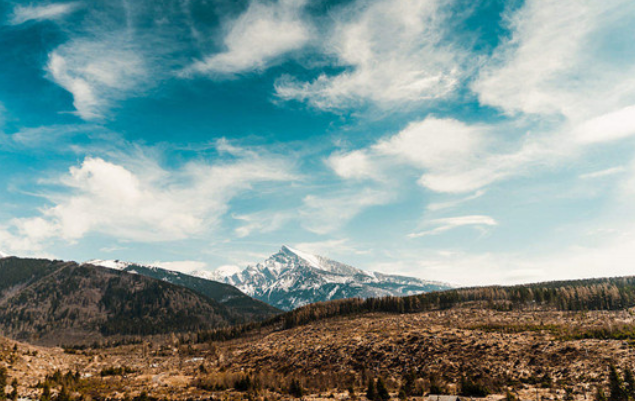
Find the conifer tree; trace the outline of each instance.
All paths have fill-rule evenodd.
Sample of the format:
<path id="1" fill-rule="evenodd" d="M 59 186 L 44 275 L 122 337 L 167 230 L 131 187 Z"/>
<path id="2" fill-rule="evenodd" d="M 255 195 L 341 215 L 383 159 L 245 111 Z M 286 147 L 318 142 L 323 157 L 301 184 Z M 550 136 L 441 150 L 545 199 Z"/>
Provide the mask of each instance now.
<path id="1" fill-rule="evenodd" d="M 609 401 L 628 401 L 628 395 L 623 382 L 622 378 L 615 365 L 611 364 L 609 367 L 609 388 L 610 392 L 609 397 Z"/>
<path id="2" fill-rule="evenodd" d="M 416 390 L 415 387 L 416 374 L 412 369 L 406 374 L 404 375 L 400 391 L 400 395 L 403 391 L 403 396 L 407 397 L 415 395 Z"/>
<path id="3" fill-rule="evenodd" d="M 44 385 L 43 386 L 43 390 L 42 394 L 40 398 L 40 401 L 50 401 L 51 399 L 51 392 L 50 385 L 48 381 L 45 381 Z"/>
<path id="4" fill-rule="evenodd" d="M 632 371 L 630 367 L 626 367 L 624 371 L 625 372 L 624 377 L 624 382 L 626 389 L 626 391 L 628 396 L 631 400 L 635 400 L 635 376 Z"/>
<path id="5" fill-rule="evenodd" d="M 376 395 L 375 384 L 373 379 L 371 376 L 368 381 L 368 385 L 366 393 L 366 396 L 368 400 L 374 400 L 376 399 Z"/>
<path id="6" fill-rule="evenodd" d="M 386 401 L 390 399 L 390 396 L 388 391 L 382 379 L 378 377 L 376 387 L 376 400 L 379 401 Z"/>
<path id="7" fill-rule="evenodd" d="M 304 395 L 304 391 L 299 381 L 300 380 L 298 380 L 294 378 L 291 382 L 289 388 L 289 394 L 296 398 L 300 398 Z"/>
<path id="8" fill-rule="evenodd" d="M 0 400 L 6 400 L 6 396 L 5 389 L 7 385 L 7 377 L 8 377 L 7 373 L 7 369 L 1 366 L 0 371 Z"/>

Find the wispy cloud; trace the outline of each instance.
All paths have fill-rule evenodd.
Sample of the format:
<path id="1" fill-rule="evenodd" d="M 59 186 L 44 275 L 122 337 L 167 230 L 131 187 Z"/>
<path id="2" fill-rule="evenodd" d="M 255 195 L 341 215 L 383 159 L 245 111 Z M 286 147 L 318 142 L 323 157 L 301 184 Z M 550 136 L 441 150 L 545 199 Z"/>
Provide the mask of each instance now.
<path id="1" fill-rule="evenodd" d="M 538 0 L 526 1 L 521 9 L 509 16 L 509 25 L 513 34 L 496 51 L 488 66 L 482 70 L 472 86 L 482 103 L 500 108 L 509 113 L 521 113 L 565 116 L 571 120 L 582 120 L 611 111 L 629 104 L 627 95 L 635 86 L 633 57 L 606 39 L 621 32 L 630 32 L 635 5 L 627 0 L 607 2 L 590 0 L 581 1 L 571 0 L 546 3 Z"/>
<path id="2" fill-rule="evenodd" d="M 450 200 L 448 201 L 431 203 L 427 206 L 427 210 L 434 211 L 455 207 L 464 203 L 481 197 L 486 194 L 486 190 L 478 190 L 473 194 L 462 198 Z"/>
<path id="3" fill-rule="evenodd" d="M 622 166 L 613 167 L 606 169 L 601 170 L 583 174 L 579 176 L 581 179 L 591 179 L 605 177 L 622 173 L 626 171 L 626 168 Z"/>
<path id="4" fill-rule="evenodd" d="M 330 194 L 322 195 L 309 195 L 304 198 L 302 207 L 299 212 L 300 223 L 308 230 L 314 233 L 321 234 L 326 234 L 331 233 L 343 227 L 351 220 L 368 208 L 381 205 L 388 203 L 394 199 L 394 194 L 389 191 L 382 189 L 364 188 L 360 190 L 352 188 Z"/>
<path id="5" fill-rule="evenodd" d="M 346 255 L 360 255 L 367 254 L 371 251 L 368 249 L 360 250 L 347 238 L 343 238 L 339 239 L 334 239 L 322 241 L 308 242 L 294 243 L 293 247 L 300 250 L 326 257 L 334 258 L 337 255 L 343 256 Z"/>
<path id="6" fill-rule="evenodd" d="M 241 224 L 234 230 L 235 235 L 239 238 L 247 237 L 255 233 L 266 233 L 278 230 L 290 221 L 295 219 L 295 213 L 291 211 L 282 210 L 284 211 L 262 211 L 249 214 L 235 214 L 231 216 Z"/>
<path id="7" fill-rule="evenodd" d="M 112 106 L 114 102 L 123 98 L 132 91 L 139 90 L 140 86 L 147 83 L 149 71 L 140 49 L 136 48 L 134 43 L 124 35 L 117 35 L 98 41 L 80 39 L 74 40 L 59 47 L 49 55 L 49 59 L 46 68 L 51 79 L 71 93 L 74 99 L 73 103 L 79 116 L 85 120 L 101 119 Z"/>
<path id="8" fill-rule="evenodd" d="M 286 53 L 302 48 L 309 40 L 311 36 L 311 30 L 307 23 L 302 17 L 303 9 L 307 0 L 278 0 L 274 2 L 266 2 L 258 0 L 253 0 L 245 12 L 229 24 L 224 39 L 225 51 L 211 55 L 191 65 L 183 71 L 183 75 L 189 75 L 193 73 L 200 73 L 221 75 L 242 73 L 265 68 Z"/>
<path id="9" fill-rule="evenodd" d="M 425 236 L 440 234 L 460 227 L 469 226 L 480 228 L 485 227 L 489 227 L 498 225 L 497 221 L 490 216 L 478 215 L 470 215 L 466 216 L 463 216 L 437 219 L 429 221 L 425 225 L 434 227 L 432 229 L 414 233 L 408 235 L 409 238 L 417 238 Z"/>
<path id="10" fill-rule="evenodd" d="M 19 25 L 29 21 L 55 20 L 60 19 L 70 14 L 75 11 L 80 7 L 80 3 L 76 2 L 70 2 L 68 3 L 57 3 L 42 5 L 18 5 L 14 8 L 12 13 L 8 22 L 9 25 Z"/>
<path id="11" fill-rule="evenodd" d="M 323 109 L 349 108 L 369 102 L 385 107 L 446 97 L 455 89 L 462 74 L 462 53 L 444 42 L 442 26 L 447 17 L 442 10 L 441 2 L 434 0 L 417 1 L 409 0 L 383 0 L 370 3 L 361 1 L 333 16 L 335 20 L 323 45 L 323 52 L 334 59 L 337 67 L 343 67 L 346 71 L 332 75 L 322 74 L 316 79 L 306 83 L 287 75 L 276 82 L 276 93 L 281 99 L 306 101 L 316 107 Z"/>

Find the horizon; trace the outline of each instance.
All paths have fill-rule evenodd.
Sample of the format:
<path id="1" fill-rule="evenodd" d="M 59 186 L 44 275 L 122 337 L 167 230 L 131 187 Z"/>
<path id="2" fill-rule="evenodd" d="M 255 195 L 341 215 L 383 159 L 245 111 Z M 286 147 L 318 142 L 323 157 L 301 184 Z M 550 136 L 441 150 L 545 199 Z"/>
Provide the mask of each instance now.
<path id="1" fill-rule="evenodd" d="M 199 270 L 186 264 L 184 265 L 178 262 L 156 262 L 135 261 L 115 259 L 105 260 L 94 259 L 85 261 L 71 260 L 62 260 L 65 262 L 72 262 L 80 265 L 89 264 L 99 267 L 118 270 L 120 268 L 111 266 L 110 263 L 106 264 L 95 264 L 101 262 L 119 262 L 128 265 L 137 265 L 145 267 L 156 268 L 168 271 L 175 272 L 206 280 L 217 281 L 204 275 L 200 275 L 197 273 L 209 273 L 224 270 L 242 271 L 250 267 L 254 267 L 263 261 L 256 261 L 242 266 L 232 265 L 222 265 L 210 270 L 207 269 Z M 434 291 L 450 291 L 456 289 L 499 287 L 528 286 L 552 283 L 568 282 L 635 277 L 635 274 L 616 276 L 600 275 L 570 278 L 565 277 L 557 279 L 541 281 L 531 281 L 511 283 L 466 284 L 462 285 L 456 283 L 433 280 L 428 281 L 449 286 L 450 288 Z M 8 255 L 0 253 L 0 258 L 9 257 L 26 258 L 18 255 Z M 367 272 L 377 273 L 361 267 L 350 266 Z M 335 261 L 327 256 L 310 254 L 313 256 L 320 256 Z M 275 256 L 281 250 L 269 256 Z M 396 276 L 403 276 L 399 274 L 392 274 Z M 391 273 L 382 273 L 384 274 L 391 275 Z M 347 265 L 347 263 L 336 261 Z M 222 280 L 217 282 L 224 283 Z M 286 247 L 285 244 L 280 247 Z M 412 276 L 404 276 L 412 278 Z"/>
<path id="2" fill-rule="evenodd" d="M 283 244 L 366 270 L 468 286 L 501 285 L 635 275 L 635 49 L 629 41 L 635 34 L 635 3 L 625 0 L 560 2 L 484 0 L 473 3 L 433 0 L 341 0 L 310 2 L 304 0 L 190 1 L 172 5 L 130 0 L 115 4 L 77 0 L 56 2 L 0 2 L 0 53 L 4 61 L 0 92 L 0 251 L 9 255 L 77 260 L 118 260 L 183 269 L 212 271 L 223 266 L 245 266 L 265 260 Z"/>

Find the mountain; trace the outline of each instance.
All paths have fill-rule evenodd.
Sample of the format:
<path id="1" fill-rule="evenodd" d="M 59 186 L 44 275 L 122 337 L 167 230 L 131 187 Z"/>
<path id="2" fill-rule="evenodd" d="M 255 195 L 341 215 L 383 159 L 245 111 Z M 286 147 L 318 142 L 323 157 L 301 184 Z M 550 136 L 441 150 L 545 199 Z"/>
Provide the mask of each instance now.
<path id="1" fill-rule="evenodd" d="M 249 317 L 236 310 L 209 297 L 187 288 L 145 276 L 86 264 L 40 259 L 25 259 L 9 257 L 0 259 L 0 334 L 16 339 L 50 345 L 90 343 L 109 337 L 139 336 L 214 329 L 249 321 Z"/>
<path id="2" fill-rule="evenodd" d="M 283 245 L 280 251 L 262 262 L 238 271 L 234 269 L 219 269 L 213 272 L 194 272 L 198 276 L 232 285 L 251 296 L 283 310 L 290 310 L 311 303 L 347 298 L 365 298 L 389 296 L 402 296 L 451 288 L 446 284 L 408 277 L 369 272 L 320 256 L 293 249 Z"/>
<path id="3" fill-rule="evenodd" d="M 280 310 L 262 301 L 251 298 L 233 286 L 224 283 L 165 269 L 159 267 L 144 265 L 116 260 L 92 260 L 85 263 L 93 265 L 145 276 L 184 287 L 188 288 L 212 299 L 232 309 L 240 314 L 246 319 L 250 321 L 258 321 L 266 319 L 280 313 Z"/>

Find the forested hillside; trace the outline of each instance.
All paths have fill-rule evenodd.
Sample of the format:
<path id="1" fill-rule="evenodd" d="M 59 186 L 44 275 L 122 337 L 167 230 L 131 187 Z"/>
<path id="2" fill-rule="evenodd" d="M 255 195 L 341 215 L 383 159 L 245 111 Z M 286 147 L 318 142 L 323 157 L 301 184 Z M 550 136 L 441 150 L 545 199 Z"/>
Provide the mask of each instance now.
<path id="1" fill-rule="evenodd" d="M 603 310 L 616 310 L 635 306 L 635 276 L 623 277 L 551 282 L 511 286 L 497 286 L 466 288 L 438 292 L 434 292 L 405 297 L 392 297 L 361 299 L 356 298 L 311 304 L 275 317 L 260 324 L 245 325 L 211 332 L 201 337 L 219 339 L 234 338 L 259 327 L 269 327 L 290 328 L 326 318 L 375 312 L 398 313 L 414 313 L 427 311 L 448 309 L 459 306 L 471 306 L 504 311 L 509 310 L 522 310 L 536 308 L 566 311 Z"/>
<path id="2" fill-rule="evenodd" d="M 122 270 L 124 271 L 143 275 L 191 289 L 220 303 L 231 308 L 242 315 L 245 320 L 254 321 L 258 321 L 266 319 L 281 313 L 282 311 L 266 303 L 250 297 L 231 285 L 226 284 L 178 272 L 166 270 L 161 268 L 131 264 Z"/>
<path id="3" fill-rule="evenodd" d="M 229 307 L 187 288 L 144 276 L 98 267 L 67 262 L 32 259 L 6 258 L 0 260 L 0 332 L 8 337 L 46 344 L 72 344 L 90 342 L 109 336 L 140 336 L 178 332 L 206 330 L 247 322 L 249 318 Z"/>

